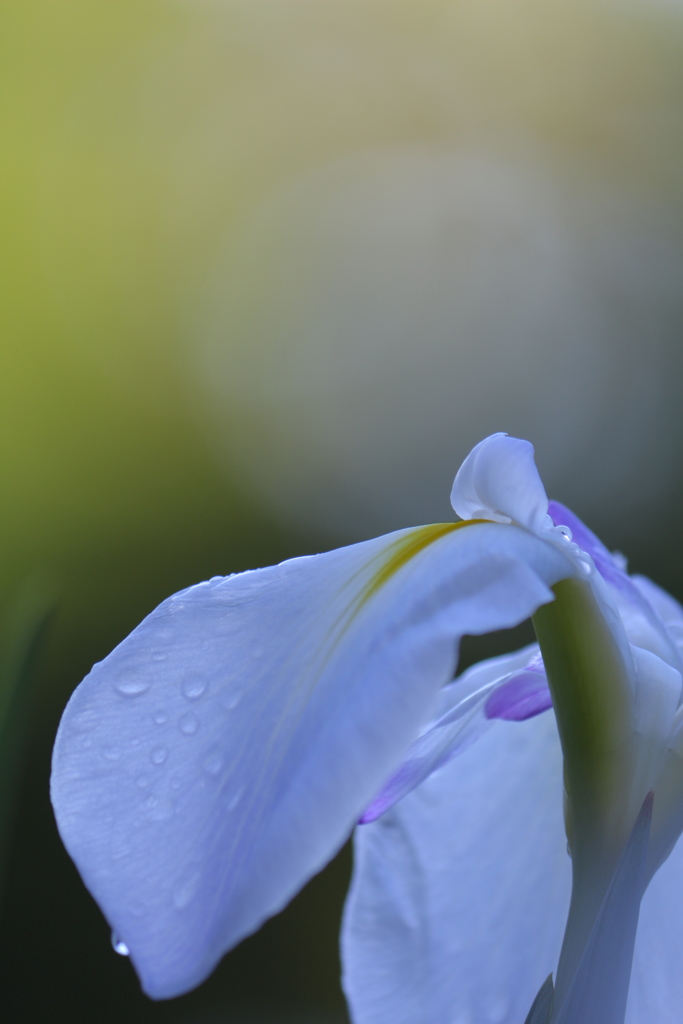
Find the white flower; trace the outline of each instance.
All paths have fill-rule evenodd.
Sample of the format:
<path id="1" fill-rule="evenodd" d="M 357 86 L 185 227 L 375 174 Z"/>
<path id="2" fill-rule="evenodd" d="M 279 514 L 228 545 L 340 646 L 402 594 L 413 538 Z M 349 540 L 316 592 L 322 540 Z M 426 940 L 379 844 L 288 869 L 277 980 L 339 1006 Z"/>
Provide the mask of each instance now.
<path id="1" fill-rule="evenodd" d="M 403 799 L 380 820 L 359 830 L 359 859 L 345 926 L 346 987 L 357 1024 L 517 1021 L 556 962 L 567 909 L 568 868 L 561 812 L 560 752 L 551 714 L 520 721 L 548 706 L 547 673 L 564 750 L 568 788 L 567 817 L 575 872 L 574 895 L 558 974 L 553 1022 L 616 1024 L 623 1016 L 640 897 L 647 881 L 669 853 L 683 824 L 683 780 L 679 744 L 680 654 L 660 611 L 683 623 L 677 605 L 646 582 L 632 583 L 588 531 L 572 543 L 568 522 L 554 524 L 529 443 L 495 434 L 474 449 L 455 479 L 453 505 L 467 521 L 411 529 L 339 550 L 197 585 L 165 601 L 82 682 L 65 711 L 55 746 L 52 792 L 60 832 L 86 883 L 129 952 L 148 994 L 163 999 L 201 983 L 223 953 L 279 909 L 335 854 L 362 813 L 368 821 Z M 532 614 L 542 647 L 475 668 L 452 684 L 460 637 L 515 625 Z M 534 878 L 544 883 L 534 904 Z"/>
<path id="2" fill-rule="evenodd" d="M 361 820 L 378 822 L 357 831 L 355 876 L 346 909 L 343 936 L 346 992 L 357 1024 L 454 1024 L 521 1021 L 545 978 L 559 966 L 553 1007 L 548 984 L 529 1019 L 577 1024 L 617 1024 L 624 1020 L 640 901 L 648 882 L 668 856 L 683 826 L 683 752 L 681 694 L 683 608 L 648 580 L 625 575 L 624 566 L 566 507 L 550 502 L 551 523 L 542 522 L 538 504 L 527 503 L 527 522 L 540 536 L 554 530 L 580 559 L 589 557 L 594 571 L 555 586 L 557 600 L 533 616 L 545 659 L 536 644 L 516 654 L 481 663 L 442 690 L 437 714 L 370 805 Z M 683 847 L 667 864 L 646 897 L 636 950 L 634 979 L 626 1016 L 627 1024 L 678 1022 L 683 1004 L 675 948 L 683 949 L 683 874 Z M 453 503 L 460 513 L 502 517 L 514 507 L 498 500 L 489 456 L 513 440 L 497 435 L 476 447 L 456 478 Z M 553 714 L 535 717 L 550 706 L 546 672 L 548 668 L 564 750 L 565 818 L 557 795 L 562 790 L 563 760 Z M 476 474 L 480 461 L 488 462 L 486 476 Z"/>

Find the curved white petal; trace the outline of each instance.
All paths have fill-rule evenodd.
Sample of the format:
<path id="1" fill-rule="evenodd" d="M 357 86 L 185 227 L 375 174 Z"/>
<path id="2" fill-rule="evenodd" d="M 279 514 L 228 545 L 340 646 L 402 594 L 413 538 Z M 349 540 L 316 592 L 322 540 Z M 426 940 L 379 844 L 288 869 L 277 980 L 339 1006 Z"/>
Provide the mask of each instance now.
<path id="1" fill-rule="evenodd" d="M 563 553 L 520 528 L 488 524 L 426 526 L 321 555 L 195 586 L 164 602 L 78 687 L 63 716 L 54 751 L 52 793 L 59 830 L 86 883 L 131 954 L 146 991 L 155 998 L 176 995 L 199 983 L 228 949 L 283 906 L 341 845 L 357 818 L 428 719 L 440 687 L 451 678 L 459 636 L 515 625 L 552 596 L 547 587 L 574 570 Z"/>
<path id="2" fill-rule="evenodd" d="M 671 855 L 654 877 L 642 899 L 626 1014 L 625 1024 L 679 1024 L 683 1015 L 683 971 L 680 966 L 683 959 L 683 839 L 679 839 Z"/>
<path id="3" fill-rule="evenodd" d="M 459 469 L 452 488 L 451 501 L 453 508 L 463 519 L 480 518 L 501 522 L 514 522 L 536 532 L 543 528 L 548 509 L 548 499 L 534 461 L 534 448 L 530 442 L 510 437 L 502 432 L 486 438 L 471 451 Z"/>
<path id="4" fill-rule="evenodd" d="M 436 1024 L 465 1021 L 475 1024 L 522 1024 L 543 981 L 556 968 L 569 904 L 571 873 L 562 814 L 562 759 L 553 712 L 519 723 L 500 721 L 475 745 L 421 785 L 378 822 L 357 828 L 355 844 L 355 869 L 342 932 L 345 989 L 355 1024 Z"/>

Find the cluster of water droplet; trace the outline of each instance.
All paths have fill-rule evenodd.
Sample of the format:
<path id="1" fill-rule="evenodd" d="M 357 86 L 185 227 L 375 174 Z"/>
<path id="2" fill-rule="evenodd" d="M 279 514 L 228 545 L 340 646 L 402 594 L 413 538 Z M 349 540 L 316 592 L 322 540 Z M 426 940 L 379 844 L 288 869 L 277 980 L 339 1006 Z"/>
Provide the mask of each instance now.
<path id="1" fill-rule="evenodd" d="M 111 684 L 116 693 L 127 701 L 145 697 L 146 716 L 158 730 L 158 740 L 146 746 L 144 730 L 130 740 L 130 745 L 146 747 L 146 761 L 138 762 L 133 781 L 139 794 L 140 808 L 146 820 L 156 822 L 166 821 L 178 808 L 175 794 L 195 776 L 180 749 L 176 757 L 176 745 L 168 731 L 172 724 L 181 736 L 190 740 L 191 747 L 198 741 L 191 739 L 201 732 L 205 716 L 199 706 L 211 689 L 210 676 L 189 668 L 177 679 L 169 694 L 169 679 L 166 672 L 169 658 L 164 648 L 176 633 L 170 623 L 155 632 L 156 647 L 150 646 L 145 653 L 146 661 L 138 655 L 120 664 Z M 196 764 L 207 784 L 218 786 L 223 810 L 233 814 L 243 799 L 244 787 L 225 794 L 222 789 L 225 780 L 226 757 L 219 744 L 202 744 Z M 180 911 L 194 899 L 198 880 L 188 875 L 178 882 L 172 893 L 174 907 Z M 229 686 L 216 694 L 216 708 L 231 713 L 241 703 L 244 693 L 241 688 Z M 110 762 L 121 762 L 128 744 L 124 741 L 117 745 L 99 745 L 102 758 Z M 252 659 L 261 659 L 265 652 L 263 641 L 254 637 L 247 648 Z M 89 735 L 99 722 L 85 713 L 80 730 L 90 746 Z M 112 934 L 112 945 L 119 955 L 128 955 L 128 947 L 118 935 Z M 113 860 L 130 855 L 130 850 L 114 842 L 110 851 Z M 164 680 L 157 693 L 162 699 L 158 705 L 150 693 L 157 678 Z M 173 599 L 168 610 L 172 614 L 183 610 L 183 602 Z M 225 581 L 220 577 L 210 583 L 215 586 Z M 168 705 L 163 704 L 164 693 L 172 700 Z"/>
<path id="2" fill-rule="evenodd" d="M 564 525 L 555 525 L 550 515 L 546 515 L 542 533 L 544 537 L 562 548 L 569 556 L 582 574 L 587 577 L 591 575 L 594 569 L 594 565 L 592 557 L 574 542 L 571 529 Z"/>

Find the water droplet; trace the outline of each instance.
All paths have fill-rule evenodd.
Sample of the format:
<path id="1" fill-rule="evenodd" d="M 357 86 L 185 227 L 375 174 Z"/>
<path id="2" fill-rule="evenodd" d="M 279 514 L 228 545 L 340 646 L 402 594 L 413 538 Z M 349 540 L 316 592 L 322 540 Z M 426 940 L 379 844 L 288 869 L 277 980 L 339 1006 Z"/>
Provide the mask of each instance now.
<path id="1" fill-rule="evenodd" d="M 230 711 L 235 709 L 240 702 L 242 698 L 242 692 L 239 691 L 230 695 L 225 699 L 224 704 L 225 708 Z"/>
<path id="2" fill-rule="evenodd" d="M 566 851 L 571 860 L 572 854 L 570 844 L 567 840 L 566 847 Z"/>
<path id="3" fill-rule="evenodd" d="M 567 542 L 571 542 L 573 537 L 572 531 L 569 527 L 562 525 L 558 525 L 555 529 L 555 531 L 561 538 Z"/>
<path id="4" fill-rule="evenodd" d="M 207 774 L 214 776 L 218 775 L 223 767 L 224 761 L 222 756 L 219 751 L 215 750 L 208 753 L 203 762 L 203 767 Z"/>
<path id="5" fill-rule="evenodd" d="M 193 898 L 200 878 L 199 873 L 194 873 L 174 886 L 172 897 L 174 906 L 177 910 L 181 910 L 189 904 Z"/>
<path id="6" fill-rule="evenodd" d="M 138 696 L 146 692 L 150 686 L 150 682 L 136 670 L 120 674 L 113 684 L 116 690 L 122 695 L 127 697 Z"/>
<path id="7" fill-rule="evenodd" d="M 230 798 L 227 804 L 227 811 L 233 811 L 237 806 L 241 800 L 244 792 L 244 788 L 241 788 Z"/>
<path id="8" fill-rule="evenodd" d="M 153 719 L 155 723 L 160 726 L 164 724 L 168 721 L 168 716 L 165 711 L 160 709 L 154 714 Z"/>
<path id="9" fill-rule="evenodd" d="M 224 577 L 223 577 L 219 575 L 211 578 L 209 582 L 214 583 L 219 583 L 223 581 Z"/>
<path id="10" fill-rule="evenodd" d="M 171 778 L 170 783 L 170 788 L 176 791 L 180 789 L 182 785 L 182 781 L 180 777 L 176 775 Z"/>
<path id="11" fill-rule="evenodd" d="M 139 775 L 136 781 L 136 785 L 142 789 L 148 786 L 150 781 L 148 776 L 144 775 Z"/>
<path id="12" fill-rule="evenodd" d="M 181 690 L 184 697 L 189 700 L 196 700 L 202 697 L 206 690 L 208 682 L 205 676 L 198 673 L 191 673 L 186 675 L 181 685 Z"/>
<path id="13" fill-rule="evenodd" d="M 119 759 L 120 755 L 120 751 L 118 748 L 110 746 L 105 746 L 102 750 L 102 755 L 106 760 L 111 761 L 115 761 Z"/>
<path id="14" fill-rule="evenodd" d="M 185 735 L 191 735 L 195 734 L 199 726 L 199 721 L 196 715 L 192 712 L 188 712 L 181 717 L 179 721 L 179 727 L 181 732 Z"/>
<path id="15" fill-rule="evenodd" d="M 153 810 L 157 806 L 158 802 L 158 798 L 152 794 L 149 794 L 143 802 L 143 806 L 145 810 Z"/>
<path id="16" fill-rule="evenodd" d="M 169 614 L 176 614 L 183 611 L 185 607 L 184 603 L 178 601 L 172 600 L 169 606 Z"/>
<path id="17" fill-rule="evenodd" d="M 151 756 L 152 763 L 156 765 L 160 765 L 164 763 L 168 756 L 168 751 L 165 747 L 161 746 L 156 748 L 152 751 Z"/>
<path id="18" fill-rule="evenodd" d="M 129 956 L 130 952 L 128 946 L 120 938 L 115 931 L 112 931 L 111 938 L 112 947 L 116 953 L 122 956 Z"/>

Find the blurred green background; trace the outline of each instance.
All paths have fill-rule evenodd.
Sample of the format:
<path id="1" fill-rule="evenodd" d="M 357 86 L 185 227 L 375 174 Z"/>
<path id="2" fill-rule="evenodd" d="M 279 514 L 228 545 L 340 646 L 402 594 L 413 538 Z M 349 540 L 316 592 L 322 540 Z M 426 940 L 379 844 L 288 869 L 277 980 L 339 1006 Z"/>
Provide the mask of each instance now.
<path id="1" fill-rule="evenodd" d="M 59 844 L 47 798 L 50 748 L 61 709 L 75 685 L 162 597 L 193 582 L 451 514 L 447 500 L 453 473 L 472 444 L 496 429 L 532 439 L 549 492 L 571 505 L 642 570 L 683 598 L 683 546 L 679 524 L 683 487 L 683 5 L 531 0 L 11 0 L 0 8 L 0 465 L 0 604 L 6 611 L 0 684 L 8 695 L 20 672 L 25 701 L 8 720 L 14 752 L 3 793 L 7 855 L 0 923 L 0 1013 L 7 1022 L 212 1021 L 343 1022 L 335 936 L 351 863 L 348 849 L 283 914 L 229 955 L 205 987 L 173 1003 L 153 1004 L 140 994 L 130 964 L 112 952 L 107 928 Z M 526 640 L 525 631 L 467 644 L 465 661 Z"/>

